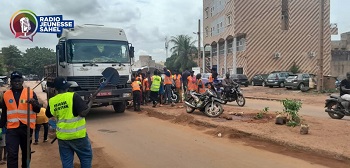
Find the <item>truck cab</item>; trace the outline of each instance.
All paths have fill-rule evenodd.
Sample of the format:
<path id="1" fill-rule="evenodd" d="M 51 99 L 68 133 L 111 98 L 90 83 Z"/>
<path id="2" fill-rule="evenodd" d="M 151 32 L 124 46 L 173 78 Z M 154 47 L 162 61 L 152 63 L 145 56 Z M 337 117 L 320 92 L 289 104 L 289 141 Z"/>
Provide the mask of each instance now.
<path id="1" fill-rule="evenodd" d="M 54 78 L 58 76 L 64 76 L 71 85 L 69 90 L 79 94 L 85 101 L 88 101 L 88 97 L 93 94 L 106 79 L 101 73 L 108 67 L 116 68 L 120 76 L 119 82 L 115 85 L 109 84 L 97 95 L 92 107 L 97 107 L 113 105 L 115 112 L 120 113 L 125 112 L 126 102 L 132 100 L 132 90 L 129 83 L 131 76 L 131 66 L 134 55 L 134 48 L 128 41 L 125 33 L 123 29 L 117 28 L 106 27 L 102 25 L 83 25 L 68 29 L 63 29 L 62 33 L 57 35 L 58 39 L 58 43 L 56 46 L 56 64 L 45 66 L 45 76 L 47 76 L 47 100 L 56 94 L 53 84 Z"/>

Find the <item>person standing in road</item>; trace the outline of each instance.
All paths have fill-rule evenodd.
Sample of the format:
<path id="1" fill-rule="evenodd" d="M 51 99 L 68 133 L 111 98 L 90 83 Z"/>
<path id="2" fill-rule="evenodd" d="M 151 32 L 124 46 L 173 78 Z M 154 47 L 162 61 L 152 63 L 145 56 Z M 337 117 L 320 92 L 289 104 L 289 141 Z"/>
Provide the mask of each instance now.
<path id="1" fill-rule="evenodd" d="M 68 92 L 70 85 L 65 78 L 61 77 L 56 77 L 54 80 L 54 86 L 58 93 L 58 94 L 53 97 L 49 99 L 48 104 L 46 110 L 46 115 L 48 118 L 55 117 L 57 120 L 56 135 L 58 140 L 59 150 L 61 160 L 63 168 L 72 168 L 74 159 L 74 153 L 76 153 L 80 160 L 81 168 L 92 168 L 92 157 L 93 157 L 91 145 L 86 129 L 86 123 L 85 118 L 90 110 L 94 97 L 91 97 L 88 104 L 76 93 L 72 92 Z"/>
<path id="2" fill-rule="evenodd" d="M 149 81 L 150 72 L 147 72 L 145 78 L 144 78 L 142 86 L 144 88 L 142 88 L 144 93 L 143 94 L 143 100 L 145 105 L 147 105 L 149 101 L 150 92 L 150 88 Z"/>
<path id="3" fill-rule="evenodd" d="M 22 75 L 19 71 L 15 71 L 11 73 L 10 78 L 11 89 L 8 90 L 3 94 L 2 111 L 0 123 L 0 128 L 4 128 L 7 123 L 7 129 L 6 138 L 6 146 L 8 155 L 7 158 L 7 168 L 18 168 L 18 151 L 20 146 L 22 153 L 22 168 L 27 168 L 27 152 L 31 153 L 31 149 L 27 150 L 27 126 L 31 127 L 30 128 L 30 137 L 32 137 L 33 130 L 35 127 L 36 113 L 40 112 L 40 108 L 43 106 L 39 104 L 36 94 L 33 90 L 29 90 L 30 95 L 28 101 L 27 88 L 23 87 L 24 80 Z M 30 105 L 30 116 L 27 115 L 27 103 L 31 104 Z M 30 119 L 30 123 L 27 123 L 27 117 L 31 118 Z"/>
<path id="4" fill-rule="evenodd" d="M 36 118 L 35 133 L 35 140 L 34 145 L 38 145 L 39 139 L 39 134 L 41 126 L 45 127 L 44 128 L 44 138 L 43 142 L 47 142 L 48 140 L 48 128 L 49 130 L 48 122 L 49 120 L 45 114 L 46 110 L 45 108 L 41 108 L 40 112 L 38 113 Z"/>
<path id="5" fill-rule="evenodd" d="M 172 89 L 172 75 L 170 71 L 165 67 L 163 68 L 165 76 L 164 79 L 164 85 L 165 95 L 165 99 L 168 103 L 165 104 L 171 104 L 172 107 L 175 106 L 174 102 L 172 102 L 172 98 L 170 97 L 172 97 L 171 93 Z"/>
<path id="6" fill-rule="evenodd" d="M 345 108 L 345 112 L 348 114 L 350 114 L 349 110 L 350 94 L 350 72 L 347 72 L 346 76 L 347 78 L 342 80 L 340 84 L 340 95 L 342 99 L 346 100 L 341 103 L 344 108 Z"/>
<path id="7" fill-rule="evenodd" d="M 153 107 L 157 107 L 155 106 L 159 103 L 157 102 L 158 100 L 158 96 L 160 88 L 160 87 L 162 80 L 160 76 L 159 77 L 159 72 L 160 71 L 156 70 L 155 69 L 154 74 L 151 79 L 151 88 L 150 97 L 153 103 Z"/>
<path id="8" fill-rule="evenodd" d="M 140 104 L 141 102 L 140 103 L 141 98 L 140 100 L 141 92 L 141 85 L 140 81 L 136 81 L 135 78 L 132 78 L 131 81 L 132 81 L 131 85 L 132 89 L 133 99 L 134 111 L 141 111 L 140 108 Z"/>
<path id="9" fill-rule="evenodd" d="M 189 73 L 188 69 L 184 69 L 186 70 L 182 73 L 183 85 L 183 89 L 185 93 L 187 90 L 188 85 L 188 81 L 187 80 L 188 76 L 190 76 L 190 71 Z"/>
<path id="10" fill-rule="evenodd" d="M 182 78 L 181 74 L 177 71 L 175 71 L 174 79 L 175 83 L 176 91 L 178 93 L 179 97 L 179 102 L 182 103 Z"/>

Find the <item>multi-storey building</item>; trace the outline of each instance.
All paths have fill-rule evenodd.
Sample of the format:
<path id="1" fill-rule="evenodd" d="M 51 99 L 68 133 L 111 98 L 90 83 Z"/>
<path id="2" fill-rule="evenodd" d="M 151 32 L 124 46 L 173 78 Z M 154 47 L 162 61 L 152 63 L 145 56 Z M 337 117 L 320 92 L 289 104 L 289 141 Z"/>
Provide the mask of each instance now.
<path id="1" fill-rule="evenodd" d="M 203 0 L 203 30 L 203 42 L 206 47 L 211 46 L 211 53 L 208 59 L 211 67 L 216 67 L 220 74 L 228 73 L 241 73 L 246 74 L 249 78 L 258 73 L 268 73 L 279 70 L 289 70 L 294 63 L 298 66 L 302 72 L 317 74 L 318 66 L 319 44 L 319 21 L 320 5 L 319 0 Z M 330 13 L 330 4 L 329 0 L 325 0 L 324 23 L 324 58 L 323 63 L 324 75 L 330 75 L 331 34 Z"/>

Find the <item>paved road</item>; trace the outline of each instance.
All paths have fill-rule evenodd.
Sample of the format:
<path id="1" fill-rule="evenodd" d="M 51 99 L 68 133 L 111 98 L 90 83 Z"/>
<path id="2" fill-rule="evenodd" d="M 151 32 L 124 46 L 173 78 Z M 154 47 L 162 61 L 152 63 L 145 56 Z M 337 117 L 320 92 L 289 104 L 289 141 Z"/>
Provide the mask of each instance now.
<path id="1" fill-rule="evenodd" d="M 244 168 L 266 168 L 275 167 L 282 164 L 284 168 L 296 168 L 301 167 L 305 168 L 318 167 L 323 167 L 323 166 L 310 163 L 306 161 L 283 155 L 270 152 L 247 146 L 240 142 L 234 142 L 227 139 L 213 137 L 191 128 L 175 124 L 133 112 L 126 112 L 122 114 L 118 114 L 114 113 L 110 106 L 105 108 L 97 108 L 92 110 L 87 118 L 88 128 L 88 132 L 94 144 L 100 147 L 104 147 L 104 151 L 117 162 L 119 167 L 152 167 L 181 167 L 186 168 L 201 167 Z M 35 90 L 39 97 L 45 99 L 45 94 L 39 89 Z M 29 86 L 33 87 L 33 82 Z"/>

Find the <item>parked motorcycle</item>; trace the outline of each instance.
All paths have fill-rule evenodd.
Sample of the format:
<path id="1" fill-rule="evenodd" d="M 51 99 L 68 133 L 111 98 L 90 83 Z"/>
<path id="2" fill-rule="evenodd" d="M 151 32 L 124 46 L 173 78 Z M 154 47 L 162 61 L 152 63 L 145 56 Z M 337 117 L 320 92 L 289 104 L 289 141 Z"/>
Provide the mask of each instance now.
<path id="1" fill-rule="evenodd" d="M 172 102 L 177 103 L 180 101 L 179 93 L 177 93 L 176 88 L 173 84 L 172 86 L 171 91 L 171 96 Z M 165 94 L 164 92 L 164 100 L 163 98 L 162 103 L 166 103 L 165 100 L 166 102 Z"/>
<path id="2" fill-rule="evenodd" d="M 207 89 L 205 93 L 201 94 L 194 92 L 190 92 L 188 97 L 185 102 L 186 106 L 186 111 L 187 113 L 191 113 L 195 111 L 195 109 L 199 109 L 201 111 L 206 115 L 210 117 L 216 117 L 220 116 L 223 112 L 223 108 L 221 104 L 225 103 L 221 99 L 217 98 L 217 92 L 213 89 Z M 210 88 L 214 88 L 213 86 Z"/>
<path id="3" fill-rule="evenodd" d="M 341 99 L 341 97 L 337 95 L 330 95 L 330 98 L 326 99 L 325 108 L 326 108 L 325 112 L 327 112 L 329 116 L 333 119 L 341 119 L 345 116 L 350 116 L 350 114 L 345 112 L 345 109 L 341 103 L 342 102 L 347 100 L 345 100 Z"/>
<path id="4" fill-rule="evenodd" d="M 228 90 L 224 90 L 222 86 L 221 91 L 221 98 L 224 102 L 225 105 L 227 102 L 231 102 L 236 101 L 239 106 L 242 107 L 245 105 L 245 98 L 244 98 L 242 90 L 241 90 L 239 85 L 234 85 L 236 86 L 230 86 L 232 87 Z"/>

